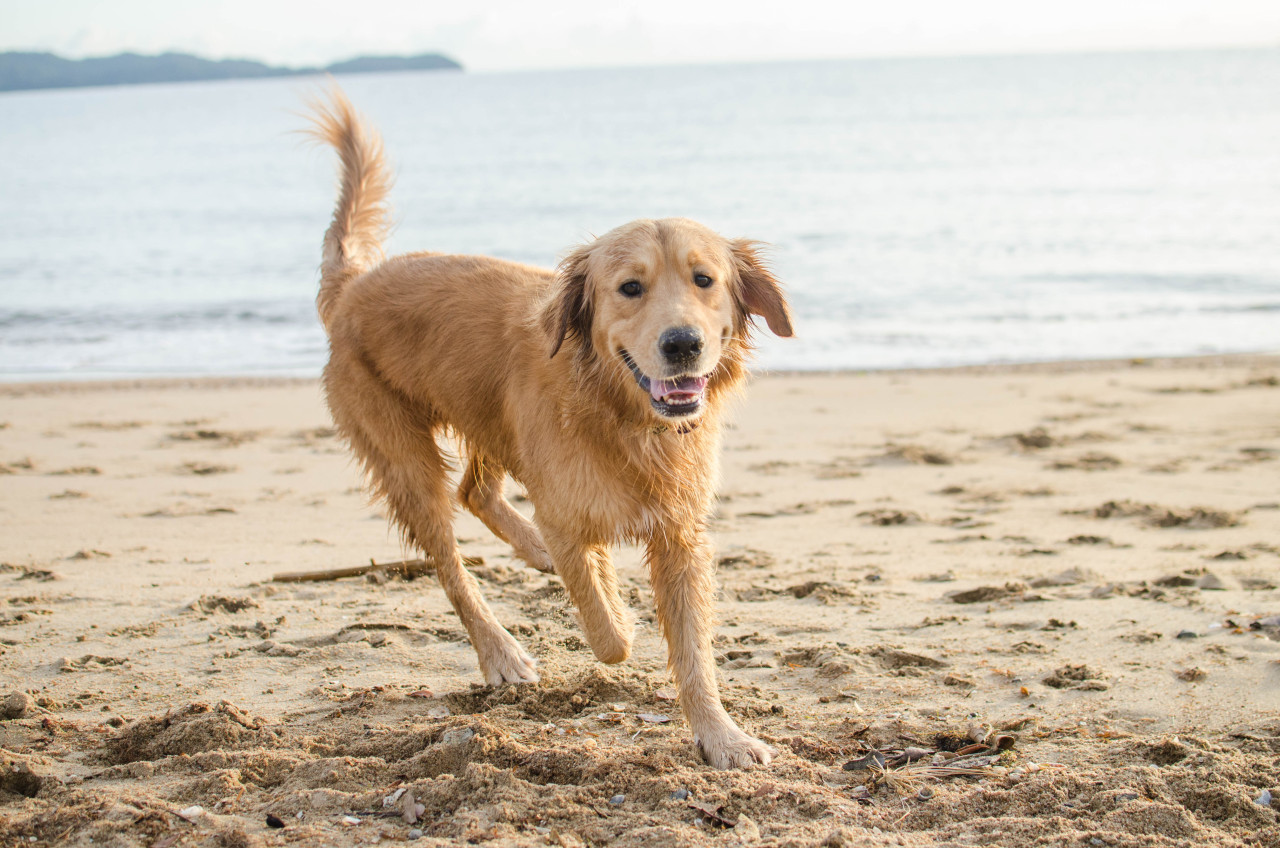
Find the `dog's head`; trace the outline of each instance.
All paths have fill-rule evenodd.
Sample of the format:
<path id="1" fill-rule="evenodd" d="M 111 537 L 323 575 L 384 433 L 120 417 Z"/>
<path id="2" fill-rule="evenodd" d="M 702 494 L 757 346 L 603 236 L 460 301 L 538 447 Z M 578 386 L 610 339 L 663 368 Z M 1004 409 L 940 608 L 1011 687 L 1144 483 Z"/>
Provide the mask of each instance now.
<path id="1" fill-rule="evenodd" d="M 571 252 L 560 264 L 552 300 L 543 315 L 555 357 L 567 341 L 583 361 L 611 366 L 635 383 L 633 390 L 660 419 L 692 421 L 703 411 L 709 387 L 741 376 L 753 316 L 763 317 L 772 333 L 786 337 L 793 336 L 791 314 L 778 282 L 761 261 L 756 242 L 725 239 L 690 219 L 638 220 L 622 226 Z"/>

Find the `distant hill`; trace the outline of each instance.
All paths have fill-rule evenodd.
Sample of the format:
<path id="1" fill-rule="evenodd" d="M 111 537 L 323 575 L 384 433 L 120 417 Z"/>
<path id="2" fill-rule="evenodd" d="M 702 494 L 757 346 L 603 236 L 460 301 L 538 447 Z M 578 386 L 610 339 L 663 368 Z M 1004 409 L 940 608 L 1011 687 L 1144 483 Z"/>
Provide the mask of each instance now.
<path id="1" fill-rule="evenodd" d="M 335 74 L 419 70 L 463 70 L 459 63 L 443 55 L 430 53 L 407 57 L 387 56 L 366 56 L 332 64 L 322 68 L 293 68 L 272 66 L 249 60 L 210 60 L 188 54 L 169 53 L 153 56 L 125 53 L 107 57 L 70 60 L 45 52 L 0 52 L 0 91 L 54 88 L 270 77 L 311 74 L 326 72 Z"/>
<path id="2" fill-rule="evenodd" d="M 455 61 L 440 54 L 423 54 L 409 57 L 387 56 L 364 56 L 331 64 L 322 70 L 331 74 L 423 70 L 462 70 L 462 66 Z"/>

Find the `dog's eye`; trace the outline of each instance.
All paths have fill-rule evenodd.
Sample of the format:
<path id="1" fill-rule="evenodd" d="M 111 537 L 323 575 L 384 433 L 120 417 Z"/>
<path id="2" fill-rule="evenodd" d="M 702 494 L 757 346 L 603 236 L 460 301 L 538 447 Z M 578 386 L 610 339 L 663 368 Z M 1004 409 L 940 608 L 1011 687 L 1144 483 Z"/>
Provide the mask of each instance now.
<path id="1" fill-rule="evenodd" d="M 696 285 L 701 288 L 706 288 L 712 285 L 713 281 L 711 277 L 705 274 L 698 274 L 694 276 L 693 280 Z"/>
<path id="2" fill-rule="evenodd" d="M 618 291 L 625 296 L 629 298 L 639 297 L 643 291 L 642 285 L 638 282 L 633 280 L 625 281 L 619 288 Z"/>

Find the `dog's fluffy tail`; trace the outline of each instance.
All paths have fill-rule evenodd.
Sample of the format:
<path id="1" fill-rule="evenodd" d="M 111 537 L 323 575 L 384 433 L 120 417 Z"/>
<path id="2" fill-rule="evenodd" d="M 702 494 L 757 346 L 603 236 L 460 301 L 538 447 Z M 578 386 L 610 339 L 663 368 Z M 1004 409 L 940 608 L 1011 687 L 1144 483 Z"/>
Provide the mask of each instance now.
<path id="1" fill-rule="evenodd" d="M 315 99 L 309 104 L 312 124 L 307 134 L 317 141 L 332 146 L 339 154 L 341 166 L 340 192 L 331 223 L 324 237 L 317 308 L 323 324 L 329 327 L 336 299 L 347 282 L 380 262 L 384 256 L 382 246 L 389 228 L 389 210 L 386 201 L 392 182 L 379 135 L 366 126 L 342 91 L 334 86 L 325 97 Z"/>

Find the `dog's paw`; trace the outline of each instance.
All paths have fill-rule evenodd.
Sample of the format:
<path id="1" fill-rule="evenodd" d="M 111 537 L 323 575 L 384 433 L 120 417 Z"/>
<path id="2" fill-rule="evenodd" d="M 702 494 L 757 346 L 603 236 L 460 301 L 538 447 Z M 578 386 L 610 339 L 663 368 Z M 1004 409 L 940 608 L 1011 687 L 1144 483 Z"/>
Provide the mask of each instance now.
<path id="1" fill-rule="evenodd" d="M 704 759 L 713 767 L 719 769 L 744 768 L 755 765 L 769 765 L 775 753 L 769 746 L 745 733 L 736 727 L 731 727 L 726 729 L 713 731 L 709 733 L 695 736 L 695 742 Z"/>
<path id="2" fill-rule="evenodd" d="M 545 549 L 538 547 L 539 548 L 528 549 L 517 551 L 517 555 L 524 560 L 526 564 L 538 571 L 549 574 L 556 574 L 554 564 L 549 554 Z"/>
<path id="3" fill-rule="evenodd" d="M 507 633 L 503 631 L 500 638 L 494 640 L 487 650 L 478 653 L 481 669 L 487 683 L 494 686 L 510 683 L 538 683 L 540 679 L 536 671 L 536 661 Z"/>

